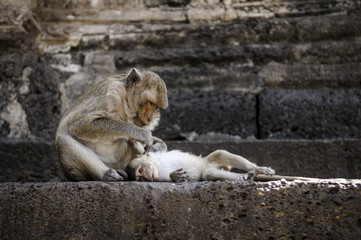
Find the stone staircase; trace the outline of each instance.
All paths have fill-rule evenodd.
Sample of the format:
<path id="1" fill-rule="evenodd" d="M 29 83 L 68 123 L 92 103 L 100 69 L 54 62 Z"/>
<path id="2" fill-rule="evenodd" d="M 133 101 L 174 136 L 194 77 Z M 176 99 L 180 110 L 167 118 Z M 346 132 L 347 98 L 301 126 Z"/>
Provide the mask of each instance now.
<path id="1" fill-rule="evenodd" d="M 168 0 L 140 0 L 134 1 L 100 0 L 48 1 L 40 0 L 12 1 L 6 0 L 0 4 L 0 146 L 0 188 L 1 216 L 0 239 L 62 239 L 133 238 L 220 239 L 286 239 L 303 237 L 329 239 L 356 239 L 361 237 L 360 202 L 360 180 L 337 180 L 332 178 L 361 179 L 361 1 L 318 1 Z M 170 149 L 178 149 L 204 155 L 221 148 L 243 156 L 260 165 L 270 165 L 280 174 L 333 179 L 308 183 L 277 182 L 246 184 L 231 182 L 173 184 L 169 183 L 67 183 L 61 173 L 54 145 L 55 130 L 62 113 L 90 84 L 108 75 L 126 72 L 133 67 L 155 71 L 165 80 L 169 91 L 169 107 L 163 112 L 160 126 L 153 134 L 166 140 Z"/>

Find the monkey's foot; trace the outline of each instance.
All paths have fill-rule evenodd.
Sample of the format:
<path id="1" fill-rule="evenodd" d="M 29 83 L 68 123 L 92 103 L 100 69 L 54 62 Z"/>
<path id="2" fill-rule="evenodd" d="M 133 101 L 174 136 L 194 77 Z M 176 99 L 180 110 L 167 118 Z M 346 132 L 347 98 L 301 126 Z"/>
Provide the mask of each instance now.
<path id="1" fill-rule="evenodd" d="M 127 173 L 123 170 L 119 169 L 117 170 L 113 169 L 109 169 L 104 175 L 103 177 L 103 181 L 110 181 L 108 182 L 115 181 L 123 181 L 127 179 L 128 177 Z"/>
<path id="2" fill-rule="evenodd" d="M 183 169 L 179 169 L 175 171 L 174 170 L 171 174 L 170 172 L 170 177 L 173 182 L 185 182 L 189 180 L 189 175 L 188 177 L 187 172 L 183 171 Z"/>
<path id="3" fill-rule="evenodd" d="M 272 168 L 266 167 L 259 167 L 254 170 L 256 174 L 261 174 L 270 175 L 274 175 L 275 173 L 275 172 Z"/>

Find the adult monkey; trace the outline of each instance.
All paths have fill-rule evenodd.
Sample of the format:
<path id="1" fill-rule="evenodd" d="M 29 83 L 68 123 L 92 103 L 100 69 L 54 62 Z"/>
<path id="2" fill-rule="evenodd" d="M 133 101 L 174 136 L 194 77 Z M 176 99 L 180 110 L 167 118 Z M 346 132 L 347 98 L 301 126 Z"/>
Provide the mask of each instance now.
<path id="1" fill-rule="evenodd" d="M 166 144 L 161 140 L 152 136 L 151 131 L 158 125 L 160 118 L 159 109 L 165 109 L 168 104 L 166 85 L 158 75 L 149 71 L 140 71 L 134 68 L 126 75 L 118 75 L 112 76 L 90 86 L 68 109 L 60 121 L 56 134 L 56 145 L 63 171 L 68 179 L 78 181 L 90 180 L 121 181 L 127 178 L 125 169 L 129 162 L 134 156 L 147 150 L 154 151 L 167 149 Z"/>

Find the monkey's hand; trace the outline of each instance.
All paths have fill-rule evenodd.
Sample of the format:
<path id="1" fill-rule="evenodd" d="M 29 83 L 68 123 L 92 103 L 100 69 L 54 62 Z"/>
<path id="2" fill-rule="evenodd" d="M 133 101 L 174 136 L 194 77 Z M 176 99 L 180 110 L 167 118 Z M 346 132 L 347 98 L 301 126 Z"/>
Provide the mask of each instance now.
<path id="1" fill-rule="evenodd" d="M 189 180 L 189 175 L 186 174 L 188 173 L 182 170 L 184 169 L 179 169 L 177 170 L 176 170 L 171 173 L 170 172 L 170 177 L 173 182 L 185 182 Z"/>
<path id="2" fill-rule="evenodd" d="M 113 169 L 110 168 L 104 175 L 103 177 L 103 181 L 109 181 L 107 182 L 118 181 L 123 181 L 127 179 L 128 177 L 127 173 L 124 170 L 118 169 L 117 170 Z"/>
<path id="3" fill-rule="evenodd" d="M 141 155 L 145 153 L 145 149 L 143 148 L 145 148 L 143 144 L 137 141 L 131 140 L 130 143 L 133 149 L 135 154 Z"/>
<path id="4" fill-rule="evenodd" d="M 254 169 L 254 172 L 257 174 L 274 175 L 275 173 L 275 172 L 272 168 L 266 167 L 256 167 L 258 168 Z"/>
<path id="5" fill-rule="evenodd" d="M 145 145 L 145 149 L 148 150 L 153 144 L 153 138 L 151 132 L 151 131 L 142 128 L 138 128 L 138 130 L 134 135 L 131 140 L 139 141 L 140 142 Z"/>
<path id="6" fill-rule="evenodd" d="M 146 129 L 140 128 L 139 134 L 136 135 L 138 135 L 136 139 L 133 139 L 140 142 L 144 144 L 145 146 L 145 150 L 147 150 L 153 145 L 153 141 L 152 132 Z"/>

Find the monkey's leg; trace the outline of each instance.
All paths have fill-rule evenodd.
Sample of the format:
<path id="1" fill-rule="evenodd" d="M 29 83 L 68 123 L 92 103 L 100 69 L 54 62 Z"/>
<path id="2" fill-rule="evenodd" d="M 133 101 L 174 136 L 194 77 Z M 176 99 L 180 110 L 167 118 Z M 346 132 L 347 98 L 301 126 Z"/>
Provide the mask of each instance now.
<path id="1" fill-rule="evenodd" d="M 223 170 L 214 168 L 207 170 L 202 174 L 202 180 L 207 181 L 227 180 L 240 180 L 244 181 L 251 180 L 249 174 L 240 174 Z"/>
<path id="2" fill-rule="evenodd" d="M 152 139 L 153 137 L 153 144 L 150 148 L 148 152 L 152 152 L 165 151 L 163 152 L 167 151 L 167 146 L 165 142 L 159 138 L 153 136 Z"/>
<path id="3" fill-rule="evenodd" d="M 70 136 L 68 135 L 60 135 L 57 139 L 57 147 L 60 154 L 60 159 L 66 175 L 67 175 L 73 180 L 79 181 L 86 180 L 96 180 L 100 181 L 107 177 L 110 178 L 104 180 L 111 180 L 115 181 L 123 180 L 123 177 L 118 174 L 104 164 L 94 152 Z"/>
<path id="4" fill-rule="evenodd" d="M 272 168 L 266 167 L 260 167 L 246 159 L 242 157 L 228 152 L 229 151 L 221 150 L 216 150 L 207 156 L 206 159 L 211 163 L 212 163 L 216 164 L 219 168 L 224 167 L 233 167 L 244 170 L 249 171 L 253 171 L 257 174 L 262 174 L 271 175 L 275 174 L 275 172 Z"/>

